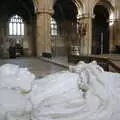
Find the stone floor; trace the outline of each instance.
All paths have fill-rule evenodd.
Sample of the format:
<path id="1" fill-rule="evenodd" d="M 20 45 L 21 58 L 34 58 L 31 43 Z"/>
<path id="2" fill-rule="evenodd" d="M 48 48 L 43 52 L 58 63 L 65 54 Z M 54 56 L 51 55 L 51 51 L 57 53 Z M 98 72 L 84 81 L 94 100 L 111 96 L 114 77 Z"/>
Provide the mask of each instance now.
<path id="1" fill-rule="evenodd" d="M 68 61 L 67 57 L 63 56 L 65 57 L 61 56 L 59 56 L 52 58 L 47 58 L 41 57 L 39 58 L 50 62 L 51 62 L 61 65 L 66 66 L 64 67 L 68 67 L 71 63 L 68 63 Z M 120 54 L 105 54 L 101 55 L 93 55 L 91 56 L 100 57 L 105 57 L 111 60 L 112 60 L 112 62 L 116 64 L 116 65 L 120 67 Z M 116 72 L 116 70 L 114 70 L 110 65 L 110 71 Z"/>
<path id="2" fill-rule="evenodd" d="M 41 59 L 39 58 L 17 58 L 15 59 L 0 59 L 0 65 L 2 65 L 6 63 L 15 64 L 20 65 L 22 67 L 27 67 L 30 71 L 36 75 L 36 77 L 39 77 L 44 76 L 48 74 L 54 73 L 60 71 L 68 69 L 64 67 L 65 66 L 55 64 Z"/>
<path id="3" fill-rule="evenodd" d="M 50 59 L 41 57 L 37 58 L 21 58 L 19 57 L 15 59 L 0 59 L 0 65 L 7 63 L 16 64 L 21 66 L 22 67 L 27 67 L 30 71 L 36 75 L 36 77 L 45 76 L 45 75 L 53 73 L 64 70 L 67 70 L 70 63 L 68 65 L 68 61 L 66 57 L 57 57 Z M 106 57 L 110 59 L 114 62 L 119 66 L 120 66 L 120 55 L 104 55 L 104 57 Z"/>

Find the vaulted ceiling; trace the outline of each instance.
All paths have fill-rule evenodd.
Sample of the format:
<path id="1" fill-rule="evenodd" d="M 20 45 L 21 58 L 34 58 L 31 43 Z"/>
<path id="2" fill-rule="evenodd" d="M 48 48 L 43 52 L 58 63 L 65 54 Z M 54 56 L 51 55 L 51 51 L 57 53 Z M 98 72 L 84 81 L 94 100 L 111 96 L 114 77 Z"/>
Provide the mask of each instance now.
<path id="1" fill-rule="evenodd" d="M 54 5 L 54 10 L 55 12 L 53 16 L 56 20 L 56 21 L 71 20 L 76 20 L 76 15 L 77 17 L 78 12 L 77 8 L 73 0 L 56 0 L 56 3 Z"/>
<path id="2" fill-rule="evenodd" d="M 21 16 L 25 19 L 29 19 L 33 14 L 34 16 L 34 7 L 32 1 L 33 0 L 0 0 L 0 19 L 4 17 L 5 16 L 9 18 L 11 16 L 15 14 L 17 14 Z"/>
<path id="3" fill-rule="evenodd" d="M 23 17 L 23 19 L 27 20 L 31 18 L 33 15 L 34 17 L 34 6 L 32 0 L 0 0 L 0 19 L 4 18 L 5 17 L 9 18 L 10 17 L 15 14 L 21 15 L 19 16 Z M 76 20 L 76 15 L 77 17 L 78 12 L 77 8 L 74 2 L 74 0 L 56 0 L 55 5 L 54 3 L 54 8 L 55 12 L 53 16 L 56 20 L 56 21 L 71 20 Z"/>

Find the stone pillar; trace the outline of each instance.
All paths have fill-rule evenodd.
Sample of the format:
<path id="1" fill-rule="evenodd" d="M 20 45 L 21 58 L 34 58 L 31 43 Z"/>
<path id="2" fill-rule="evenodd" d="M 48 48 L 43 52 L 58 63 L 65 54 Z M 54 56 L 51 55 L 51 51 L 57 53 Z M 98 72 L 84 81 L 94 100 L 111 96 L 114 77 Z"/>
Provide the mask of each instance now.
<path id="1" fill-rule="evenodd" d="M 109 48 L 110 48 L 109 52 L 111 53 L 115 50 L 116 38 L 116 28 L 114 23 L 112 26 L 109 26 L 109 41 L 110 39 Z"/>
<path id="2" fill-rule="evenodd" d="M 37 23 L 36 21 L 37 27 L 36 25 L 37 30 L 36 41 L 36 50 L 37 56 L 41 56 L 43 52 L 47 53 L 51 53 L 51 48 L 50 33 L 50 23 L 51 15 L 53 12 L 52 7 L 52 3 L 51 5 L 49 1 L 51 0 L 43 0 L 39 2 L 39 7 L 37 11 L 36 10 L 36 15 Z"/>
<path id="3" fill-rule="evenodd" d="M 92 21 L 93 17 L 92 19 L 93 16 L 89 16 L 88 21 L 88 54 L 91 54 L 92 52 L 92 31 L 93 33 L 92 28 Z"/>
<path id="4" fill-rule="evenodd" d="M 92 17 L 87 13 L 85 14 L 83 14 L 80 19 L 80 23 L 82 23 L 85 28 L 84 27 L 85 31 L 85 35 L 82 36 L 81 43 L 81 54 L 84 55 L 90 55 L 91 54 L 92 46 Z"/>
<path id="5" fill-rule="evenodd" d="M 116 0 L 115 3 L 115 19 L 116 19 L 114 23 L 115 27 L 115 34 L 116 39 L 115 42 L 116 40 L 115 44 L 115 48 L 117 44 L 117 46 L 120 46 L 120 1 L 118 0 Z"/>

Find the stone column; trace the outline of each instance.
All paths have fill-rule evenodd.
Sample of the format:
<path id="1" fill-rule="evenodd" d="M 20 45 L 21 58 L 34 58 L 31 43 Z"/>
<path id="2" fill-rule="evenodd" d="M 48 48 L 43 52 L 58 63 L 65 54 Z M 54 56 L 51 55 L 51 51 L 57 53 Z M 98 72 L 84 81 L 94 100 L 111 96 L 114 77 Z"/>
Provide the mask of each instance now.
<path id="1" fill-rule="evenodd" d="M 92 31 L 93 33 L 92 28 L 92 22 L 93 16 L 91 14 L 88 18 L 88 49 L 87 53 L 90 54 L 91 54 L 92 50 Z"/>
<path id="2" fill-rule="evenodd" d="M 109 24 L 109 42 L 110 40 L 109 45 L 110 50 L 109 51 L 110 53 L 115 50 L 116 38 L 116 27 L 115 26 L 117 25 L 114 24 L 110 26 Z"/>
<path id="3" fill-rule="evenodd" d="M 51 16 L 53 13 L 52 7 L 52 3 L 48 2 L 51 0 L 43 0 L 39 2 L 38 10 L 36 12 L 36 16 L 37 20 L 36 25 L 37 23 L 36 29 L 37 27 L 36 43 L 36 50 L 37 56 L 41 56 L 43 52 L 48 53 L 52 54 L 51 53 L 51 48 L 50 33 L 50 22 Z"/>
<path id="4" fill-rule="evenodd" d="M 87 12 L 86 14 L 83 14 L 80 19 L 80 21 L 83 25 L 84 23 L 85 29 L 84 27 L 85 31 L 85 35 L 82 36 L 81 43 L 81 54 L 84 55 L 90 55 L 91 54 L 92 46 L 92 19 L 91 14 L 90 16 Z"/>

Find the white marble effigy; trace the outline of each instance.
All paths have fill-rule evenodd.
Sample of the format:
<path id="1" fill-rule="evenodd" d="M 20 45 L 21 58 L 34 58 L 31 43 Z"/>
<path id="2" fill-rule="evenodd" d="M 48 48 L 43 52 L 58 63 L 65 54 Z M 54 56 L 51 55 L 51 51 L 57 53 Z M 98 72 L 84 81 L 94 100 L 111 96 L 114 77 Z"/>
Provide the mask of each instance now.
<path id="1" fill-rule="evenodd" d="M 19 66 L 14 65 L 10 64 L 6 64 L 0 67 L 0 120 L 58 120 L 120 120 L 120 74 L 118 73 L 106 72 L 94 61 L 88 64 L 81 61 L 75 66 L 69 66 L 69 71 L 63 71 L 48 75 L 40 79 L 35 79 L 35 76 L 26 68 L 19 68 Z"/>
<path id="2" fill-rule="evenodd" d="M 88 64 L 87 64 L 83 62 L 79 62 L 76 66 L 70 66 L 70 70 L 57 73 L 50 75 L 38 80 L 34 85 L 32 91 L 31 95 L 31 100 L 34 106 L 32 114 L 32 120 L 119 120 L 120 118 L 120 74 L 116 73 L 106 72 L 99 66 L 98 67 L 97 63 L 94 61 Z"/>

